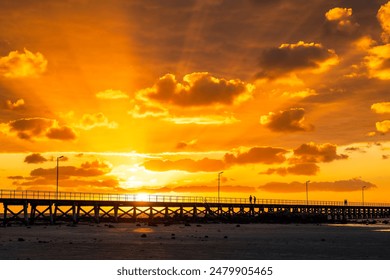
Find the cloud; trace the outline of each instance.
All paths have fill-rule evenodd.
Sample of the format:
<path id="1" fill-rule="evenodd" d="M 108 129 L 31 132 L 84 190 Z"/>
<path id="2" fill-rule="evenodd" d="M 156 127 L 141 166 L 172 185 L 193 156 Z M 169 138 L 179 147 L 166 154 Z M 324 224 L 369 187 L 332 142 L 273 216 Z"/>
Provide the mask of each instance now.
<path id="1" fill-rule="evenodd" d="M 252 97 L 252 92 L 255 87 L 251 84 L 247 84 L 238 79 L 232 80 L 228 80 L 214 77 L 206 72 L 196 72 L 184 76 L 182 82 L 177 81 L 176 77 L 172 74 L 167 74 L 162 77 L 155 83 L 153 87 L 142 90 L 137 93 L 140 99 L 145 99 L 184 107 L 195 106 L 206 106 L 218 104 L 223 105 L 231 105 L 234 103 L 239 103 L 247 100 Z"/>
<path id="2" fill-rule="evenodd" d="M 24 54 L 23 52 L 13 51 L 8 54 L 8 56 L 0 57 L 0 75 L 9 78 L 35 77 L 41 75 L 46 71 L 47 65 L 47 61 L 42 54 L 38 52 L 34 54 L 26 49 L 24 49 Z"/>
<path id="3" fill-rule="evenodd" d="M 289 110 L 283 111 L 276 113 L 271 112 L 267 115 L 263 115 L 260 119 L 260 123 L 268 128 L 273 131 L 280 132 L 290 132 L 305 131 L 309 131 L 313 130 L 314 126 L 304 124 L 305 117 L 304 119 L 305 110 L 302 108 L 290 108 Z"/>
<path id="4" fill-rule="evenodd" d="M 376 123 L 376 127 L 377 131 L 383 134 L 385 134 L 389 132 L 390 130 L 390 120 L 383 120 L 385 121 L 377 122 Z"/>
<path id="5" fill-rule="evenodd" d="M 88 177 L 101 176 L 106 174 L 111 171 L 111 166 L 106 163 L 98 161 L 90 162 L 83 163 L 80 167 L 70 166 L 59 166 L 59 172 L 62 178 L 66 179 L 70 177 Z M 57 171 L 56 167 L 52 168 L 41 168 L 35 169 L 30 172 L 30 176 L 35 177 L 52 178 L 56 176 L 56 171 Z"/>
<path id="6" fill-rule="evenodd" d="M 364 59 L 365 64 L 368 70 L 368 74 L 369 78 L 376 78 L 382 80 L 390 80 L 390 44 L 385 45 L 381 45 L 373 47 L 369 49 L 368 54 Z"/>
<path id="7" fill-rule="evenodd" d="M 187 142 L 183 141 L 178 142 L 176 145 L 176 149 L 180 149 L 178 150 L 184 149 L 191 148 L 195 146 L 196 146 L 197 142 L 197 139 L 193 139 L 193 140 Z"/>
<path id="8" fill-rule="evenodd" d="M 170 193 L 174 192 L 181 193 L 208 193 L 215 194 L 216 190 L 215 186 L 201 185 L 187 185 L 175 186 L 170 185 L 159 188 L 153 188 L 153 189 L 146 187 L 138 188 L 133 191 L 141 193 Z M 231 193 L 235 194 L 240 193 L 253 193 L 257 192 L 255 187 L 236 185 L 229 185 L 223 184 L 223 193 Z"/>
<path id="9" fill-rule="evenodd" d="M 312 163 L 300 163 L 287 167 L 273 168 L 269 168 L 267 171 L 259 173 L 268 175 L 275 174 L 275 173 L 282 176 L 285 176 L 289 174 L 300 175 L 308 175 L 306 176 L 312 175 L 316 175 L 320 170 L 320 169 L 316 164 Z"/>
<path id="10" fill-rule="evenodd" d="M 309 185 L 311 191 L 323 191 L 342 192 L 346 192 L 361 191 L 363 186 L 365 186 L 368 188 L 375 188 L 376 186 L 370 182 L 364 181 L 360 179 L 352 179 L 348 180 L 342 180 L 331 182 L 311 182 Z M 271 182 L 257 187 L 262 191 L 277 193 L 289 193 L 306 192 L 305 182 L 293 182 L 289 183 L 275 182 Z"/>
<path id="11" fill-rule="evenodd" d="M 318 144 L 311 142 L 306 144 L 303 144 L 294 150 L 294 158 L 290 162 L 297 163 L 311 163 L 330 162 L 335 160 L 346 159 L 349 157 L 343 154 L 337 154 L 337 146 L 329 143 L 323 144 Z"/>
<path id="12" fill-rule="evenodd" d="M 339 60 L 338 57 L 334 51 L 329 49 L 325 49 L 321 44 L 315 43 L 306 43 L 300 40 L 298 43 L 292 44 L 283 44 L 276 48 L 272 48 L 264 50 L 259 59 L 259 65 L 262 70 L 257 75 L 258 79 L 264 77 L 271 78 L 275 78 L 297 71 L 303 71 L 308 70 L 312 72 L 322 72 L 326 70 L 331 66 L 337 64 Z"/>
<path id="13" fill-rule="evenodd" d="M 120 90 L 107 89 L 109 90 L 102 91 L 97 93 L 96 96 L 99 99 L 114 99 L 112 100 L 121 99 L 128 99 L 129 97 L 126 93 Z"/>
<path id="14" fill-rule="evenodd" d="M 74 140 L 76 137 L 76 135 L 72 128 L 65 126 L 61 126 L 63 127 L 52 127 L 47 131 L 46 136 L 47 137 L 50 139 L 63 140 Z"/>
<path id="15" fill-rule="evenodd" d="M 128 111 L 128 114 L 135 118 L 159 117 L 168 117 L 169 113 L 168 109 L 161 105 L 157 103 L 148 101 L 147 99 L 142 98 L 138 98 L 136 97 L 131 103 L 132 109 Z"/>
<path id="16" fill-rule="evenodd" d="M 200 160 L 185 159 L 181 159 L 173 161 L 169 160 L 161 160 L 157 159 L 149 160 L 144 162 L 144 167 L 149 170 L 163 172 L 163 171 L 176 170 L 191 172 L 216 172 L 225 169 L 225 164 L 223 161 L 214 159 L 205 158 Z"/>
<path id="17" fill-rule="evenodd" d="M 325 17 L 328 21 L 336 25 L 337 32 L 338 31 L 339 31 L 343 33 L 350 33 L 354 31 L 358 28 L 358 24 L 353 22 L 351 18 L 352 18 L 352 8 L 343 8 L 338 7 L 331 9 L 327 12 L 326 11 Z"/>
<path id="18" fill-rule="evenodd" d="M 23 161 L 30 164 L 42 163 L 47 161 L 48 160 L 41 155 L 42 154 L 37 153 L 33 153 L 33 154 L 26 156 L 25 160 Z"/>
<path id="19" fill-rule="evenodd" d="M 225 125 L 232 124 L 240 122 L 240 120 L 239 120 L 233 116 L 229 115 L 228 116 L 214 115 L 211 115 L 207 116 L 185 117 L 184 116 L 180 117 L 175 117 L 175 116 L 164 118 L 165 121 L 174 122 L 172 123 L 179 124 L 187 124 L 208 125 Z"/>
<path id="20" fill-rule="evenodd" d="M 25 118 L 13 121 L 12 121 L 7 124 L 3 124 L 5 128 L 8 128 L 8 132 L 15 133 L 18 138 L 26 140 L 31 140 L 39 138 L 44 138 L 62 140 L 75 140 L 76 136 L 75 132 L 70 127 L 66 126 L 60 126 L 56 120 L 49 119 L 43 118 Z"/>
<path id="21" fill-rule="evenodd" d="M 377 18 L 381 26 L 383 31 L 382 35 L 382 39 L 385 43 L 389 43 L 390 41 L 390 2 L 385 3 L 387 4 L 382 5 L 377 14 Z"/>
<path id="22" fill-rule="evenodd" d="M 390 102 L 379 102 L 381 103 L 376 103 L 371 106 L 371 108 L 375 113 L 382 114 L 390 113 Z"/>
<path id="23" fill-rule="evenodd" d="M 102 113 L 98 113 L 94 114 L 84 114 L 81 119 L 79 123 L 75 126 L 77 127 L 85 130 L 89 130 L 98 127 L 105 127 L 110 129 L 114 129 L 118 127 L 117 123 L 112 121 L 110 122 L 106 116 Z"/>
<path id="24" fill-rule="evenodd" d="M 288 151 L 284 149 L 279 148 L 267 147 L 254 147 L 244 152 L 239 152 L 235 154 L 230 153 L 226 153 L 224 157 L 225 162 L 229 165 L 240 164 L 249 164 L 260 163 L 267 164 L 282 163 L 286 160 L 285 155 Z"/>
<path id="25" fill-rule="evenodd" d="M 21 109 L 25 107 L 25 103 L 24 99 L 19 99 L 14 102 L 13 102 L 10 100 L 6 100 L 6 101 L 5 105 L 7 109 L 12 110 L 16 110 Z"/>

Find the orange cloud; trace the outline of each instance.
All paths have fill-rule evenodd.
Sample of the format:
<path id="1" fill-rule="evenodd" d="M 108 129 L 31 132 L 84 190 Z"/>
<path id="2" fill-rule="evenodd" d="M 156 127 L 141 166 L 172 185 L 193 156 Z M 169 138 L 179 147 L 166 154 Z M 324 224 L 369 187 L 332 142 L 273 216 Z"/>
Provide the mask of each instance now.
<path id="1" fill-rule="evenodd" d="M 216 186 L 198 185 L 171 186 L 169 185 L 159 188 L 153 188 L 153 189 L 145 187 L 135 189 L 136 192 L 145 193 L 170 193 L 174 192 L 179 193 L 210 193 L 213 197 L 216 191 Z M 240 193 L 252 193 L 252 194 L 256 192 L 256 188 L 254 187 L 235 185 L 229 185 L 223 184 L 223 193 L 231 193 L 235 194 Z"/>
<path id="2" fill-rule="evenodd" d="M 26 49 L 24 49 L 24 53 L 20 53 L 17 51 L 13 51 L 8 54 L 8 56 L 0 57 L 0 75 L 1 75 L 7 78 L 36 77 L 45 72 L 47 67 L 47 61 L 42 54 L 38 52 L 34 54 Z"/>
<path id="3" fill-rule="evenodd" d="M 366 186 L 368 188 L 375 188 L 376 186 L 370 182 L 364 181 L 360 179 L 352 179 L 348 180 L 343 180 L 331 182 L 310 182 L 310 191 L 322 191 L 345 192 L 360 191 L 362 190 L 362 186 Z M 269 192 L 278 193 L 287 193 L 306 192 L 305 182 L 293 182 L 289 183 L 275 182 L 271 182 L 265 184 L 258 187 L 260 190 Z"/>
<path id="4" fill-rule="evenodd" d="M 390 80 L 390 68 L 389 64 L 390 58 L 390 43 L 385 45 L 381 45 L 373 47 L 368 51 L 368 55 L 365 58 L 365 63 L 368 70 L 368 76 L 371 78 L 376 78 L 382 80 Z"/>
<path id="5" fill-rule="evenodd" d="M 23 161 L 30 164 L 42 163 L 47 161 L 48 160 L 41 155 L 42 154 L 37 153 L 33 153 L 33 154 L 26 156 L 25 160 Z"/>
<path id="6" fill-rule="evenodd" d="M 336 25 L 337 30 L 343 32 L 349 32 L 347 33 L 354 31 L 359 25 L 356 23 L 352 22 L 351 17 L 352 19 L 352 8 L 345 8 L 335 7 L 337 8 L 330 9 L 325 15 L 326 19 L 330 22 L 335 23 Z"/>
<path id="7" fill-rule="evenodd" d="M 70 127 L 66 126 L 60 126 L 56 120 L 41 118 L 27 118 L 8 122 L 4 127 L 8 128 L 8 131 L 12 133 L 16 133 L 16 136 L 21 139 L 30 140 L 40 138 L 44 138 L 62 140 L 75 140 L 76 136 L 75 132 Z"/>
<path id="8" fill-rule="evenodd" d="M 230 105 L 237 102 L 241 102 L 251 98 L 254 86 L 250 84 L 246 84 L 238 79 L 232 80 L 228 80 L 211 76 L 208 72 L 198 72 L 185 75 L 182 82 L 178 82 L 176 78 L 173 74 L 167 74 L 160 78 L 152 88 L 145 89 L 139 92 L 140 98 L 149 99 L 160 102 L 180 106 L 206 106 L 215 104 Z"/>
<path id="9" fill-rule="evenodd" d="M 112 129 L 118 128 L 118 124 L 115 122 L 110 122 L 106 116 L 102 113 L 97 113 L 95 114 L 84 114 L 81 119 L 77 127 L 82 129 L 89 130 L 98 127 L 106 127 Z"/>
<path id="10" fill-rule="evenodd" d="M 119 99 L 127 99 L 130 97 L 124 92 L 119 90 L 107 89 L 109 90 L 102 91 L 97 93 L 96 96 L 99 99 L 110 99 L 114 100 Z"/>
<path id="11" fill-rule="evenodd" d="M 160 159 L 153 160 L 149 160 L 143 163 L 145 168 L 149 170 L 163 172 L 161 171 L 178 170 L 192 172 L 214 172 L 222 170 L 225 168 L 225 163 L 222 161 L 213 159 L 205 158 L 200 160 L 184 159 L 180 159 L 175 161 L 167 160 L 158 160 Z"/>
<path id="12" fill-rule="evenodd" d="M 376 103 L 371 106 L 371 108 L 375 113 L 382 114 L 390 113 L 390 102 L 379 102 L 381 103 Z"/>
<path id="13" fill-rule="evenodd" d="M 261 55 L 259 62 L 259 64 L 262 70 L 257 75 L 258 78 L 266 77 L 269 78 L 276 78 L 283 75 L 297 71 L 309 70 L 313 72 L 320 72 L 326 70 L 329 66 L 337 64 L 339 60 L 335 52 L 329 49 L 325 49 L 321 44 L 313 43 L 306 43 L 300 40 L 298 43 L 292 44 L 283 44 L 279 47 L 265 50 Z"/>
<path id="14" fill-rule="evenodd" d="M 278 132 L 288 132 L 305 131 L 309 131 L 313 130 L 314 126 L 304 124 L 305 117 L 304 119 L 305 110 L 302 108 L 292 108 L 285 111 L 281 111 L 277 113 L 270 112 L 268 115 L 261 116 L 260 121 L 261 124 L 269 128 L 270 130 Z"/>
<path id="15" fill-rule="evenodd" d="M 390 130 L 390 120 L 385 120 L 381 122 L 376 122 L 376 128 L 378 132 L 385 134 L 389 132 Z"/>
<path id="16" fill-rule="evenodd" d="M 13 102 L 10 100 L 6 100 L 6 104 L 5 104 L 7 109 L 11 110 L 15 110 L 24 108 L 25 107 L 25 103 L 24 99 L 19 99 L 14 102 Z"/>
<path id="17" fill-rule="evenodd" d="M 225 162 L 230 165 L 237 164 L 250 164 L 259 163 L 268 164 L 281 163 L 286 160 L 285 155 L 288 151 L 284 149 L 279 148 L 267 147 L 254 147 L 249 150 L 245 152 L 239 152 L 236 154 L 226 153 L 224 157 Z"/>
<path id="18" fill-rule="evenodd" d="M 382 5 L 380 9 L 378 10 L 377 17 L 378 20 L 381 25 L 383 31 L 382 36 L 382 40 L 386 43 L 390 42 L 390 2 L 385 3 L 387 4 Z"/>

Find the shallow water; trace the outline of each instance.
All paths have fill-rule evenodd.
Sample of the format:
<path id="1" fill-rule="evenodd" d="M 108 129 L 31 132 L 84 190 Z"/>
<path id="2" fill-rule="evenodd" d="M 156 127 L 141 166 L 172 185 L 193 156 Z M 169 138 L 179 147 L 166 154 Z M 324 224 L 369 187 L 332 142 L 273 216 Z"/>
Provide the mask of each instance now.
<path id="1" fill-rule="evenodd" d="M 150 226 L 146 224 L 133 224 L 121 223 L 112 225 L 104 224 L 79 224 L 75 226 L 58 225 L 48 226 L 14 226 L 0 229 L 0 259 L 58 259 L 62 260 L 73 259 L 390 259 L 390 225 L 345 224 L 341 225 L 309 224 L 193 224 L 185 226 L 181 224 Z"/>

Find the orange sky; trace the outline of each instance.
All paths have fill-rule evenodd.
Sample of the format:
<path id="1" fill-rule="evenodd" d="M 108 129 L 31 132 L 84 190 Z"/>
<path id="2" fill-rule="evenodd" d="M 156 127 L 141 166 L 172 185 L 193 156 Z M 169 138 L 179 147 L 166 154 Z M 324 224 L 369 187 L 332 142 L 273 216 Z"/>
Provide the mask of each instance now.
<path id="1" fill-rule="evenodd" d="M 206 1 L 89 1 L 0 1 L 0 181 L 2 189 L 55 190 L 56 174 L 56 157 L 64 156 L 60 163 L 60 191 L 118 192 L 216 196 L 218 173 L 224 171 L 221 178 L 221 197 L 246 197 L 250 194 L 263 198 L 306 199 L 305 182 L 309 180 L 310 199 L 360 201 L 364 185 L 366 201 L 390 201 L 390 176 L 388 170 L 390 155 L 390 2 L 378 0 L 374 1 L 289 1 L 285 0 L 255 1 L 212 0 Z"/>

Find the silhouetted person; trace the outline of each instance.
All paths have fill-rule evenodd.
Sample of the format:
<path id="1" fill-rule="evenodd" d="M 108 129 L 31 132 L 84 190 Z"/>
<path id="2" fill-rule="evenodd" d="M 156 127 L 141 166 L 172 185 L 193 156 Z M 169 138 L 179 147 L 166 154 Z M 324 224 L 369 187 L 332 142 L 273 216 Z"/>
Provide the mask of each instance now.
<path id="1" fill-rule="evenodd" d="M 251 205 L 252 202 L 252 196 L 250 194 L 249 201 Z"/>
<path id="2" fill-rule="evenodd" d="M 254 203 L 255 205 L 256 203 L 256 197 L 255 196 L 253 197 Z"/>

